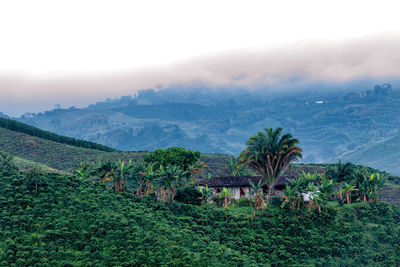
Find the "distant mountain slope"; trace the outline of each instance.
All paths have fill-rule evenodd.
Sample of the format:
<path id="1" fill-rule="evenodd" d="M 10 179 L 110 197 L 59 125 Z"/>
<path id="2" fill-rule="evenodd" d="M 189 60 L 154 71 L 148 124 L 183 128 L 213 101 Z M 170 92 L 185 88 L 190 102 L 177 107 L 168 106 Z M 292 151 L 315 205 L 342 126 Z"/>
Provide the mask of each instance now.
<path id="1" fill-rule="evenodd" d="M 41 138 L 60 143 L 74 146 L 78 147 L 94 149 L 104 151 L 110 152 L 115 151 L 115 149 L 91 142 L 86 141 L 59 135 L 46 131 L 40 129 L 17 121 L 5 118 L 0 118 L 0 127 L 6 129 L 21 133 L 22 133 Z"/>
<path id="2" fill-rule="evenodd" d="M 400 175 L 400 134 L 393 137 L 374 143 L 368 145 L 362 146 L 355 150 L 345 154 L 338 158 L 344 161 L 357 162 L 360 164 L 367 165 L 375 168 L 379 168 L 391 173 L 398 175 Z"/>
<path id="3" fill-rule="evenodd" d="M 175 90 L 170 88 L 158 91 L 144 90 L 134 97 L 128 96 L 95 104 L 83 109 L 57 109 L 37 114 L 30 114 L 17 120 L 56 133 L 103 144 L 120 150 L 131 151 L 147 151 L 174 146 L 178 146 L 204 153 L 214 153 L 238 155 L 245 147 L 245 143 L 249 137 L 266 127 L 283 127 L 285 131 L 299 139 L 304 152 L 303 162 L 330 162 L 342 155 L 366 144 L 373 144 L 394 136 L 400 132 L 400 90 L 391 88 L 388 83 L 369 90 L 317 90 L 267 94 L 262 91 L 240 90 L 228 90 L 222 91 L 202 88 Z M 396 162 L 392 160 L 382 161 L 372 153 L 369 162 L 357 157 L 350 158 L 353 162 L 372 166 L 388 171 L 397 170 Z"/>

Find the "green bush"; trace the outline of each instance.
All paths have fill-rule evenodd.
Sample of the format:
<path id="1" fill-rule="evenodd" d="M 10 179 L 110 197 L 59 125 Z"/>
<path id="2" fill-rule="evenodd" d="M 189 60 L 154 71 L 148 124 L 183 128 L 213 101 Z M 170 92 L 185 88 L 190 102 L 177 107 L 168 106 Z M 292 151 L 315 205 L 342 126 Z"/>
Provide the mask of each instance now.
<path id="1" fill-rule="evenodd" d="M 246 207 L 254 205 L 252 204 L 252 200 L 248 198 L 244 197 L 245 198 L 241 198 L 236 201 L 236 205 L 239 207 Z"/>
<path id="2" fill-rule="evenodd" d="M 174 199 L 179 202 L 185 203 L 187 204 L 200 205 L 201 203 L 201 196 L 202 196 L 198 188 L 196 187 L 185 187 L 187 188 L 180 189 L 178 190 L 176 195 Z"/>

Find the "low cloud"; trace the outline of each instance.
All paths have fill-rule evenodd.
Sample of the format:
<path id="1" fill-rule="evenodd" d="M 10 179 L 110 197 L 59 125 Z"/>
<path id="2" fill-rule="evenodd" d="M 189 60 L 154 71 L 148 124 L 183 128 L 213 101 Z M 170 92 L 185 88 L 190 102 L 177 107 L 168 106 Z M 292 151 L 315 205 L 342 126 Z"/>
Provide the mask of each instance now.
<path id="1" fill-rule="evenodd" d="M 379 79 L 400 76 L 400 37 L 381 37 L 360 39 L 356 41 L 330 44 L 298 44 L 267 51 L 261 49 L 248 51 L 233 51 L 196 58 L 183 62 L 178 62 L 165 66 L 157 66 L 145 69 L 93 75 L 65 75 L 41 77 L 36 77 L 22 74 L 18 75 L 0 74 L 0 111 L 14 115 L 29 111 L 37 111 L 51 108 L 57 103 L 67 106 L 83 106 L 106 98 L 135 93 L 138 89 L 151 88 L 161 85 L 167 87 L 173 84 L 181 85 L 199 83 L 215 88 L 222 87 L 242 87 L 253 88 L 268 87 L 274 89 L 284 88 L 292 84 L 305 84 L 314 82 L 335 83 L 346 82 L 362 79 Z"/>

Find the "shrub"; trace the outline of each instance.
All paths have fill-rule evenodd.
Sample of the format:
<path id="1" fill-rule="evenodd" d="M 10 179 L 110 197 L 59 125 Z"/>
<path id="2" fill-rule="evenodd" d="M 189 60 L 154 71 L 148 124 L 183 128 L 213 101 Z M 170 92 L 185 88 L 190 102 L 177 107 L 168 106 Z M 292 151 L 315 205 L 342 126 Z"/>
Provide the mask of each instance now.
<path id="1" fill-rule="evenodd" d="M 201 204 L 201 194 L 198 189 L 197 187 L 187 187 L 177 191 L 175 198 L 176 201 L 188 204 L 199 205 Z"/>
<path id="2" fill-rule="evenodd" d="M 252 206 L 252 202 L 251 199 L 247 198 L 239 198 L 241 199 L 237 200 L 236 205 L 239 207 L 245 207 Z"/>

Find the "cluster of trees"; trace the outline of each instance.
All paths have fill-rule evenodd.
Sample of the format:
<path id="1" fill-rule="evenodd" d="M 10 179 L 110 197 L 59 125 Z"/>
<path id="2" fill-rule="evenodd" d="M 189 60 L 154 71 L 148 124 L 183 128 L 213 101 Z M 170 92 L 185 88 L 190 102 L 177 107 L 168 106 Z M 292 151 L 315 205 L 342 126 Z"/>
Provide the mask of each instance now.
<path id="1" fill-rule="evenodd" d="M 115 149 L 99 144 L 83 140 L 81 140 L 69 137 L 62 136 L 48 131 L 45 131 L 35 127 L 9 119 L 3 118 L 0 117 L 0 127 L 13 131 L 23 133 L 32 136 L 37 137 L 56 142 L 66 144 L 73 146 L 92 149 L 109 152 L 117 151 Z"/>
<path id="2" fill-rule="evenodd" d="M 289 206 L 298 210 L 301 206 L 306 206 L 309 211 L 314 207 L 321 211 L 328 201 L 336 200 L 340 202 L 346 202 L 350 204 L 352 200 L 376 202 L 378 199 L 378 194 L 385 184 L 386 177 L 380 173 L 376 173 L 370 172 L 368 168 L 356 166 L 350 163 L 343 164 L 340 160 L 337 164 L 329 166 L 326 174 L 317 175 L 319 174 L 301 173 L 297 179 L 289 179 L 286 188 L 282 194 L 283 200 L 281 207 Z M 263 214 L 269 203 L 272 191 L 283 171 L 289 166 L 290 162 L 296 161 L 302 157 L 302 149 L 298 146 L 299 141 L 293 138 L 289 133 L 281 136 L 282 128 L 273 129 L 267 127 L 264 132 L 260 132 L 256 135 L 251 137 L 247 142 L 247 148 L 243 151 L 238 159 L 232 158 L 229 163 L 228 166 L 233 176 L 238 176 L 251 175 L 249 168 L 263 177 L 263 181 L 261 181 L 257 184 L 250 183 L 254 206 L 254 217 L 257 210 L 261 209 Z M 230 196 L 231 192 L 224 188 L 219 197 L 224 198 L 224 207 L 227 207 L 228 200 Z M 269 192 L 265 195 L 262 188 L 266 186 Z M 203 191 L 208 193 L 208 189 Z"/>
<path id="3" fill-rule="evenodd" d="M 196 178 L 200 173 L 205 165 L 200 159 L 200 153 L 180 148 L 161 149 L 145 154 L 142 160 L 134 162 L 131 160 L 127 162 L 120 160 L 115 161 L 109 160 L 104 161 L 99 159 L 95 164 L 87 163 L 81 163 L 76 172 L 77 177 L 84 180 L 95 180 L 102 184 L 111 184 L 114 192 L 130 192 L 139 197 L 148 196 L 152 196 L 163 202 L 173 202 L 178 190 L 189 185 L 194 186 Z"/>
<path id="4" fill-rule="evenodd" d="M 0 168 L 0 266 L 400 266 L 400 247 L 398 243 L 400 236 L 400 210 L 386 203 L 364 202 L 344 206 L 340 209 L 326 207 L 319 213 L 315 211 L 306 216 L 303 209 L 283 209 L 271 202 L 263 217 L 255 221 L 247 211 L 239 214 L 232 210 L 224 211 L 212 205 L 202 207 L 176 202 L 166 204 L 149 197 L 141 197 L 128 192 L 115 193 L 113 189 L 97 182 L 80 180 L 74 175 L 45 172 L 37 170 L 19 171 L 13 164 L 11 156 L 2 157 Z M 111 184 L 115 181 L 105 181 Z"/>
<path id="5" fill-rule="evenodd" d="M 371 172 L 368 167 L 357 166 L 353 164 L 349 163 L 343 164 L 340 160 L 338 163 L 329 167 L 326 173 L 327 176 L 332 178 L 332 180 L 340 185 L 341 187 L 340 195 L 345 194 L 345 200 L 348 204 L 355 200 L 367 202 L 367 201 L 374 202 L 378 201 L 379 192 L 384 186 L 388 177 L 379 172 Z"/>

